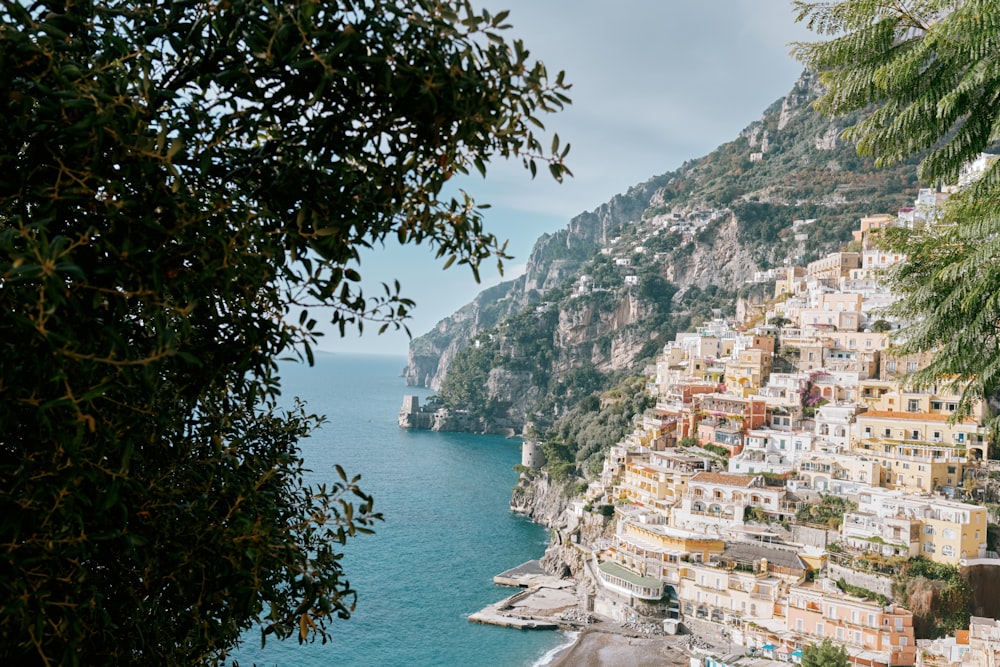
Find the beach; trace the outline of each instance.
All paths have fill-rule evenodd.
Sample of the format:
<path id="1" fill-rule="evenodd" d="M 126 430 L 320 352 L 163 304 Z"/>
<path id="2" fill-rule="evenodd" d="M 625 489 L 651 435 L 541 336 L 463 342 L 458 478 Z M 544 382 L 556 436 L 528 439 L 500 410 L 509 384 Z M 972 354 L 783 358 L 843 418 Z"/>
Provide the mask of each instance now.
<path id="1" fill-rule="evenodd" d="M 681 667 L 689 664 L 689 654 L 676 646 L 679 638 L 661 636 L 645 638 L 628 636 L 619 633 L 588 629 L 583 631 L 574 643 L 555 655 L 549 665 L 553 667 L 615 667 L 626 664 L 632 667 L 657 666 L 672 666 Z"/>

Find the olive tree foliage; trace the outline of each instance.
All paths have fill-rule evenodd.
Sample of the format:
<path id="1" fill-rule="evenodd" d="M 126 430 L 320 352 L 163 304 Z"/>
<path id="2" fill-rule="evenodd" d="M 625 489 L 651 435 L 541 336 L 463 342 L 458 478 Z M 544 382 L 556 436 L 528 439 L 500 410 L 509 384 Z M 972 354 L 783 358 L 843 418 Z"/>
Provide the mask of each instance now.
<path id="1" fill-rule="evenodd" d="M 534 175 L 538 161 L 560 179 L 567 149 L 543 136 L 541 117 L 567 103 L 562 75 L 551 78 L 519 42 L 504 39 L 505 14 L 489 15 L 460 0 L 246 0 L 153 2 L 0 0 L 0 575 L 0 662 L 7 664 L 194 664 L 221 660 L 245 630 L 259 624 L 263 635 L 327 641 L 329 619 L 349 617 L 356 599 L 340 563 L 344 542 L 379 519 L 369 496 L 342 469 L 331 486 L 309 485 L 297 445 L 320 421 L 301 406 L 279 409 L 278 359 L 287 356 L 311 359 L 317 305 L 327 307 L 340 331 L 369 322 L 398 327 L 412 304 L 394 284 L 373 297 L 360 290 L 359 250 L 387 243 L 429 243 L 443 261 L 477 267 L 489 258 L 504 259 L 504 245 L 484 228 L 479 208 L 468 196 L 443 194 L 451 176 L 484 169 L 490 157 L 519 158 Z"/>
<path id="2" fill-rule="evenodd" d="M 819 33 L 832 35 L 826 41 L 796 44 L 795 53 L 808 66 L 819 71 L 826 90 L 817 102 L 818 109 L 835 115 L 866 109 L 871 112 L 845 131 L 861 153 L 874 156 L 878 164 L 889 164 L 914 155 L 921 156 L 918 175 L 928 184 L 958 184 L 963 168 L 1000 139 L 1000 7 L 993 0 L 837 0 L 829 2 L 797 2 L 798 18 Z M 916 385 L 930 385 L 946 379 L 963 392 L 956 418 L 967 414 L 975 403 L 1000 391 L 1000 272 L 996 268 L 1000 250 L 1000 169 L 995 162 L 979 177 L 950 198 L 937 222 L 916 230 L 892 229 L 884 241 L 887 247 L 905 253 L 909 260 L 899 264 L 887 275 L 893 290 L 902 297 L 889 311 L 907 324 L 893 335 L 899 353 L 934 352 L 931 363 L 908 378 Z"/>

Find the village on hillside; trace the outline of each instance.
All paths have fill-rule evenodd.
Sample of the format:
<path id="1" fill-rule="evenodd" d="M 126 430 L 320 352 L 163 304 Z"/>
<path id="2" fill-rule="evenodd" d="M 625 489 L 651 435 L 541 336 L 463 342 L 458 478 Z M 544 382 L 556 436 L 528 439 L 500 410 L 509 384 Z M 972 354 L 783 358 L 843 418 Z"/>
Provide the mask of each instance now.
<path id="1" fill-rule="evenodd" d="M 890 334 L 901 325 L 882 313 L 893 300 L 879 273 L 906 258 L 880 249 L 876 239 L 889 226 L 937 225 L 937 212 L 949 191 L 922 190 L 912 208 L 863 218 L 848 248 L 803 266 L 786 265 L 756 278 L 775 282 L 773 297 L 759 304 L 741 303 L 736 322 L 718 318 L 668 344 L 647 375 L 657 405 L 638 418 L 634 432 L 610 449 L 602 473 L 572 510 L 579 516 L 602 509 L 615 523 L 613 538 L 575 546 L 586 553 L 587 568 L 599 589 L 588 603 L 594 613 L 622 622 L 640 618 L 662 618 L 664 626 L 725 637 L 737 653 L 799 663 L 804 648 L 828 639 L 846 648 L 853 664 L 869 667 L 933 664 L 983 667 L 1000 663 L 1000 621 L 973 615 L 970 624 L 941 639 L 921 639 L 921 628 L 893 585 L 903 568 L 917 556 L 930 563 L 1000 572 L 1000 560 L 989 532 L 988 482 L 998 465 L 989 458 L 988 405 L 977 404 L 968 416 L 955 420 L 961 386 L 909 387 L 904 378 L 927 362 L 927 358 L 893 355 Z M 537 468 L 544 462 L 536 443 L 525 443 L 523 464 Z M 986 166 L 986 156 L 968 169 L 971 179 Z M 707 667 L 727 664 L 721 658 L 710 658 Z"/>

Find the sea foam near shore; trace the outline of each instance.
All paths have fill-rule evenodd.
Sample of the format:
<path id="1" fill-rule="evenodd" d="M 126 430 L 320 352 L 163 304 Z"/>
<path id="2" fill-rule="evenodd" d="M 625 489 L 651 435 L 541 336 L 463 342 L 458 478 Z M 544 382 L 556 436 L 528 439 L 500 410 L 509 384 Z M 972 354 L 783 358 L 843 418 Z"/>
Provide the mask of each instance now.
<path id="1" fill-rule="evenodd" d="M 581 634 L 579 631 L 563 631 L 566 638 L 565 642 L 549 650 L 533 663 L 531 667 L 545 667 L 555 664 L 557 660 L 564 653 L 570 650 L 577 642 Z"/>

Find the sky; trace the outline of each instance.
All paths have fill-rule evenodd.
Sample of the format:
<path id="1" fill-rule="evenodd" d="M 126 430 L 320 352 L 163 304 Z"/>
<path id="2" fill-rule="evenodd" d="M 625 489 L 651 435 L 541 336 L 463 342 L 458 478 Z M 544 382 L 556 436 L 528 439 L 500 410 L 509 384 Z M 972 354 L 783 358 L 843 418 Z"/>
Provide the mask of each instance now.
<path id="1" fill-rule="evenodd" d="M 508 38 L 521 38 L 533 57 L 544 62 L 550 75 L 565 70 L 573 105 L 544 120 L 547 129 L 572 145 L 566 162 L 574 176 L 557 185 L 542 168 L 535 180 L 517 163 L 492 162 L 485 177 L 467 177 L 459 184 L 480 203 L 490 203 L 485 218 L 488 229 L 509 243 L 503 279 L 492 262 L 481 271 L 482 284 L 477 284 L 468 268 L 455 265 L 446 270 L 427 247 L 388 245 L 365 254 L 360 268 L 367 291 L 374 292 L 382 282 L 400 281 L 403 293 L 417 303 L 407 324 L 415 338 L 473 299 L 485 287 L 519 275 L 537 237 L 561 229 L 577 214 L 595 209 L 615 195 L 734 139 L 772 103 L 789 92 L 803 68 L 790 54 L 790 42 L 815 39 L 803 25 L 795 23 L 792 4 L 785 0 L 617 0 L 612 11 L 607 0 L 472 0 L 494 13 L 510 9 Z M 339 353 L 370 353 L 406 356 L 409 340 L 403 331 L 375 335 L 378 327 L 371 324 L 360 336 L 350 329 L 342 339 L 329 326 L 317 349 Z M 322 311 L 312 315 L 322 323 Z"/>

